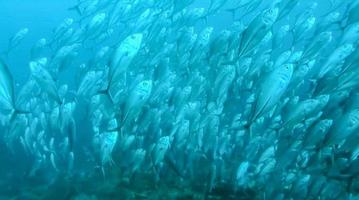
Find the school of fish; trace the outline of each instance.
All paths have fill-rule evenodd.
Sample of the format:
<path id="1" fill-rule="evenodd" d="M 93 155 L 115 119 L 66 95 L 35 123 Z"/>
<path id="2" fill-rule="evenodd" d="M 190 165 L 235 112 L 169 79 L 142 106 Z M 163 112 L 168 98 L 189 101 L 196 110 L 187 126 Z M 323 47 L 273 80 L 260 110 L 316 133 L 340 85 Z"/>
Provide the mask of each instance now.
<path id="1" fill-rule="evenodd" d="M 203 199 L 214 199 L 212 195 L 222 193 L 224 199 L 359 199 L 359 47 L 359 1 L 328 0 L 324 6 L 323 1 L 277 0 L 210 0 L 207 7 L 199 8 L 195 6 L 196 0 L 80 0 L 69 10 L 78 17 L 67 18 L 53 30 L 51 36 L 39 39 L 30 50 L 28 81 L 15 91 L 15 77 L 7 60 L 14 57 L 13 52 L 25 40 L 32 27 L 22 29 L 9 39 L 8 48 L 0 59 L 0 103 L 1 141 L 9 152 L 23 155 L 31 164 L 23 177 L 36 177 L 43 171 L 51 171 L 53 177 L 66 176 L 69 180 L 97 176 L 110 179 L 113 170 L 119 171 L 119 178 L 135 182 L 143 177 L 151 177 L 154 185 L 175 183 L 203 193 Z M 221 30 L 209 25 L 211 19 L 219 17 L 224 13 L 231 15 L 230 27 Z M 73 75 L 73 79 L 68 78 L 65 73 Z M 321 14 L 316 11 L 325 8 Z"/>

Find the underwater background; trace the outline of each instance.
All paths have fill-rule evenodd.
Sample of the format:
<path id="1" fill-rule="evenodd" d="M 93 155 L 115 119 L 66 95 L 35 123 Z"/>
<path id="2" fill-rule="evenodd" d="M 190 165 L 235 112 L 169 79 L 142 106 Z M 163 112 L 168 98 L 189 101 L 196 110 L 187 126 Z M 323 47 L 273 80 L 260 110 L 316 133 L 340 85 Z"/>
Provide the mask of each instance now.
<path id="1" fill-rule="evenodd" d="M 347 199 L 354 200 L 359 198 L 359 1 L 354 0 L 76 0 L 0 0 L 0 199 L 223 199 Z"/>

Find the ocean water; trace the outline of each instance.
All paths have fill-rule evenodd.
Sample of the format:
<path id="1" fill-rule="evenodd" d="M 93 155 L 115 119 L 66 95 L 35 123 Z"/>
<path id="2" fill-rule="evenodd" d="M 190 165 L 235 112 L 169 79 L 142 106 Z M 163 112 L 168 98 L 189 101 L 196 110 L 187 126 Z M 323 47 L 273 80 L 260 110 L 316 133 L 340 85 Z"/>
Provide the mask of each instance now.
<path id="1" fill-rule="evenodd" d="M 236 199 L 294 199 L 359 199 L 359 49 L 359 1 L 321 0 L 132 0 L 0 0 L 0 199 L 73 199 L 77 200 L 88 199 L 164 199 Z"/>

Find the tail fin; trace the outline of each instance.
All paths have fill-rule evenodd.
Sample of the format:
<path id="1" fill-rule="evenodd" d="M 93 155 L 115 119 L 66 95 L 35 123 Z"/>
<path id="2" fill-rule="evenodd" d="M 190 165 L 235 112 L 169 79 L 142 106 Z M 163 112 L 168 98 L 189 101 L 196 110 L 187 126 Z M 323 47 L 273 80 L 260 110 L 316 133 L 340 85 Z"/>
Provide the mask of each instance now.
<path id="1" fill-rule="evenodd" d="M 14 123 L 14 121 L 19 114 L 29 114 L 33 113 L 30 111 L 26 111 L 19 109 L 15 109 L 10 115 L 10 121 L 9 119 L 10 125 L 13 121 Z"/>
<path id="2" fill-rule="evenodd" d="M 230 13 L 233 21 L 234 19 L 235 21 L 235 16 L 237 8 L 236 10 L 236 8 L 232 8 L 230 9 L 226 9 L 225 11 Z"/>
<path id="3" fill-rule="evenodd" d="M 30 111 L 18 109 L 15 110 L 16 114 L 30 114 L 33 112 Z"/>
<path id="4" fill-rule="evenodd" d="M 201 19 L 199 20 L 204 20 L 205 26 L 208 26 L 208 17 L 209 17 L 208 13 L 203 16 L 199 18 Z"/>
<path id="5" fill-rule="evenodd" d="M 70 11 L 75 11 L 77 14 L 82 15 L 82 12 L 80 8 L 80 7 L 79 3 L 78 5 L 76 5 L 67 9 Z"/>
<path id="6" fill-rule="evenodd" d="M 94 169 L 99 169 L 104 180 L 106 180 L 106 176 L 104 166 L 102 165 L 98 165 L 94 167 L 96 168 Z"/>
<path id="7" fill-rule="evenodd" d="M 68 93 L 70 94 L 73 101 L 77 103 L 78 103 L 78 96 L 77 98 L 78 95 L 76 91 L 72 90 L 71 89 Z"/>
<path id="8" fill-rule="evenodd" d="M 252 128 L 252 122 L 250 122 L 244 125 L 244 129 L 247 130 L 248 134 L 249 137 L 248 137 L 250 141 L 253 137 Z"/>
<path id="9" fill-rule="evenodd" d="M 102 94 L 108 97 L 110 101 L 113 105 L 115 104 L 113 98 L 111 94 L 110 95 L 109 87 L 103 90 L 101 90 L 96 93 L 101 94 Z"/>

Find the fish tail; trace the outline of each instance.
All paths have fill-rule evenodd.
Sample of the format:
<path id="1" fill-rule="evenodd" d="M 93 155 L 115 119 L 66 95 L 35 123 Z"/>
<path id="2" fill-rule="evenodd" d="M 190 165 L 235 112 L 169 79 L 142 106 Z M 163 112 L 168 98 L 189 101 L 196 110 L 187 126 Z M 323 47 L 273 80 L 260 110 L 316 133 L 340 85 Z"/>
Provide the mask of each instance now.
<path id="1" fill-rule="evenodd" d="M 232 18 L 232 20 L 235 20 L 236 9 L 234 8 L 230 8 L 232 9 L 225 9 L 226 12 L 229 12 Z"/>
<path id="2" fill-rule="evenodd" d="M 157 177 L 159 177 L 159 173 L 156 167 L 156 165 L 154 161 L 153 162 L 153 158 L 151 154 L 150 156 L 150 159 L 152 167 L 151 167 L 154 173 L 154 175 L 155 173 Z"/>
<path id="3" fill-rule="evenodd" d="M 254 138 L 253 137 L 252 124 L 250 124 L 248 128 L 249 136 L 250 139 Z"/>
<path id="4" fill-rule="evenodd" d="M 18 114 L 30 114 L 33 112 L 29 111 L 20 109 L 15 109 L 15 113 Z"/>
<path id="5" fill-rule="evenodd" d="M 109 90 L 109 85 L 106 89 L 98 91 L 97 93 L 100 94 L 107 96 L 110 101 L 113 105 L 115 105 L 114 100 Z"/>
<path id="6" fill-rule="evenodd" d="M 33 112 L 22 110 L 16 109 L 11 113 L 10 118 L 10 124 L 15 121 L 16 117 L 20 114 L 26 114 L 24 115 L 29 114 L 30 114 Z"/>
<path id="7" fill-rule="evenodd" d="M 79 5 L 75 5 L 75 6 L 68 8 L 67 10 L 71 11 L 75 11 L 77 14 L 82 15 L 82 12 Z"/>
<path id="8" fill-rule="evenodd" d="M 103 177 L 104 181 L 106 180 L 106 176 L 104 167 L 102 164 L 100 165 L 95 166 L 95 169 L 99 169 L 102 177 Z"/>
<path id="9" fill-rule="evenodd" d="M 202 15 L 199 19 L 200 22 L 201 20 L 204 21 L 204 22 L 207 27 L 208 23 L 208 15 L 206 14 L 205 13 L 203 17 Z"/>
<path id="10" fill-rule="evenodd" d="M 246 123 L 248 124 L 244 125 L 244 129 L 248 132 L 249 139 L 251 140 L 253 138 L 252 127 L 252 122 L 249 122 L 251 123 Z"/>
<path id="11" fill-rule="evenodd" d="M 10 116 L 10 125 L 13 121 L 14 123 L 14 121 L 19 114 L 31 114 L 31 112 L 29 111 L 27 111 L 19 109 L 14 109 Z"/>
<path id="12" fill-rule="evenodd" d="M 119 167 L 115 161 L 114 161 L 112 157 L 110 157 L 110 164 L 111 166 L 115 166 L 116 168 L 120 168 Z"/>
<path id="13" fill-rule="evenodd" d="M 16 119 L 17 115 L 17 113 L 15 109 L 11 114 L 10 117 L 10 121 L 9 119 L 10 124 Z"/>
<path id="14" fill-rule="evenodd" d="M 76 91 L 70 90 L 71 91 L 67 92 L 73 96 L 71 97 L 73 101 L 76 101 L 74 102 L 78 103 L 78 98 L 77 97 L 78 95 Z"/>
<path id="15" fill-rule="evenodd" d="M 204 20 L 206 27 L 208 24 L 208 19 L 209 15 L 207 13 L 206 15 L 201 18 Z"/>

